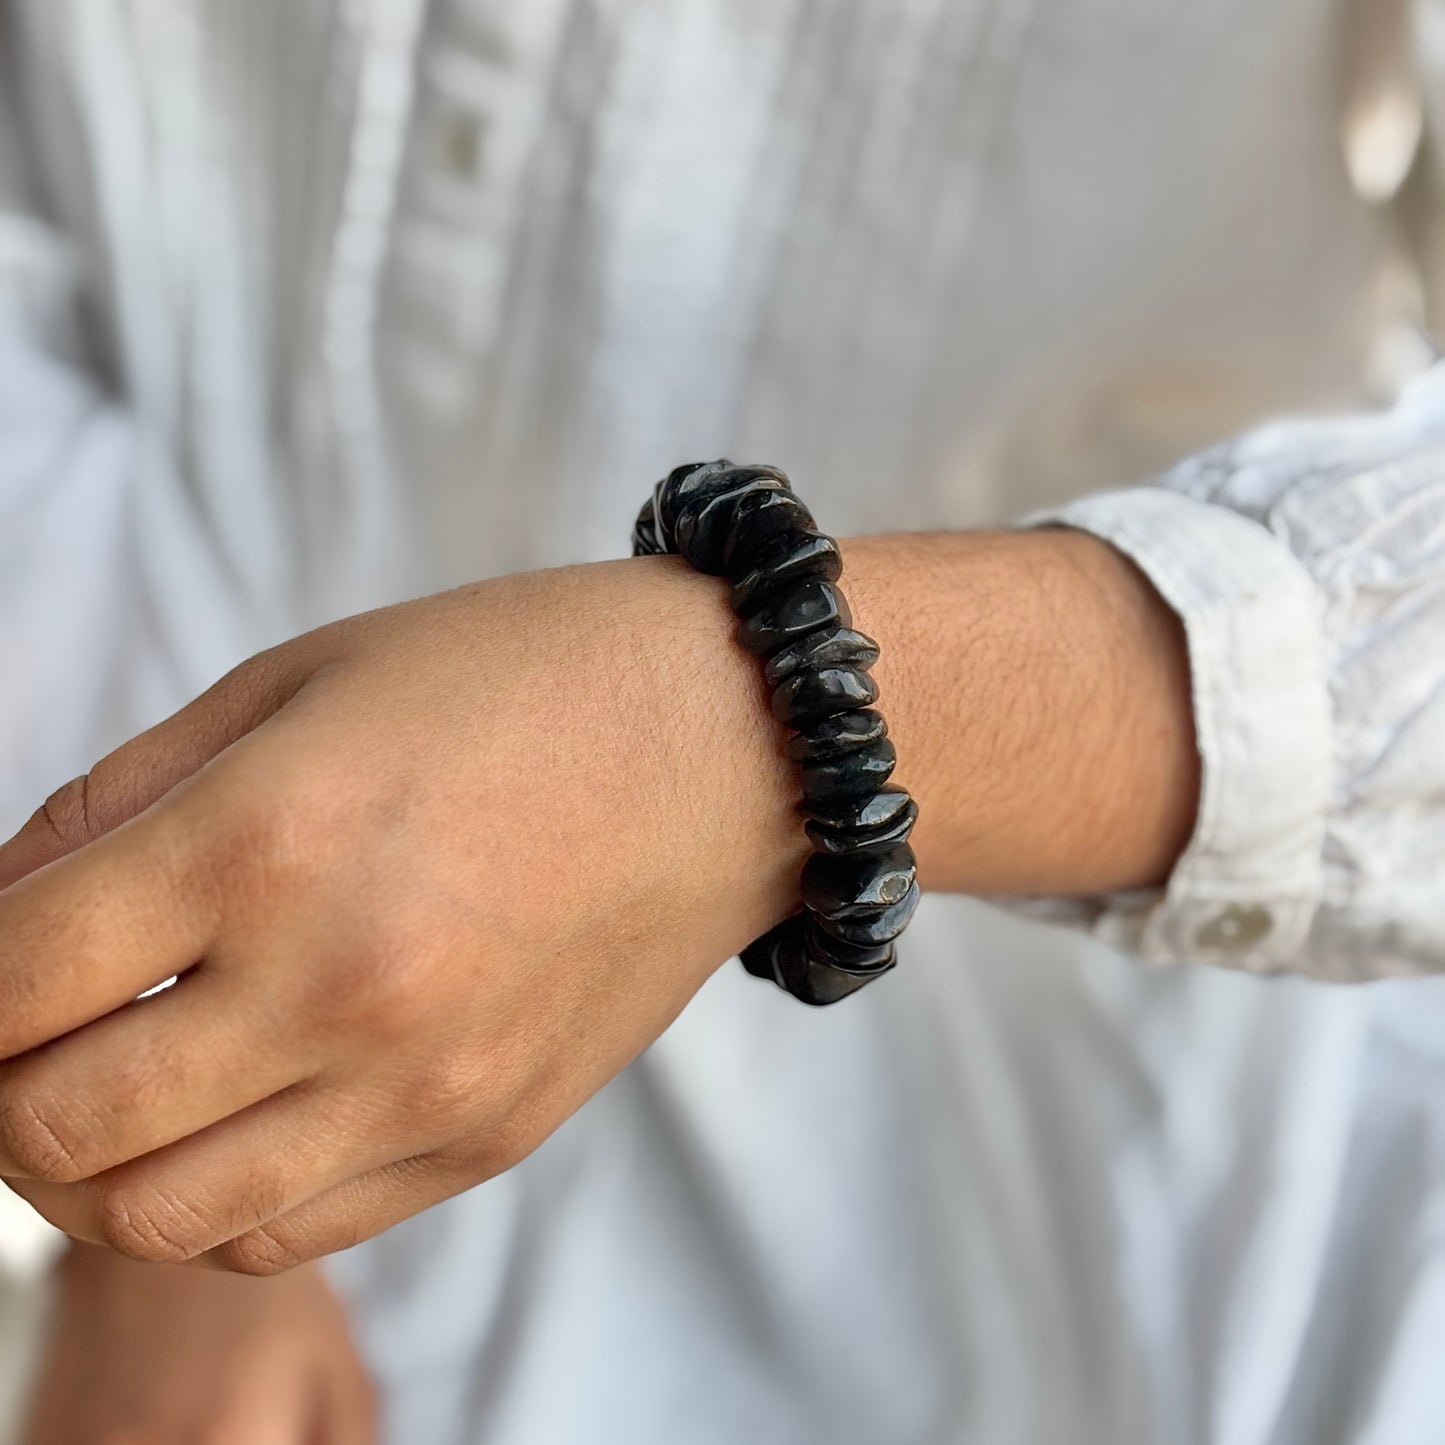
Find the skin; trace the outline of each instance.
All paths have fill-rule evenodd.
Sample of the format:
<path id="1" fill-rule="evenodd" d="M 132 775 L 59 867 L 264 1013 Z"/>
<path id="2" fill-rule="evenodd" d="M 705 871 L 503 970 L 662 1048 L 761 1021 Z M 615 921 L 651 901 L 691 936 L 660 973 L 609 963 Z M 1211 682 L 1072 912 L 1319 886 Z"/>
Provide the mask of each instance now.
<path id="1" fill-rule="evenodd" d="M 793 908 L 806 844 L 793 806 L 798 790 L 753 659 L 735 644 L 723 586 L 670 559 L 641 559 L 508 577 L 338 623 L 260 656 L 52 797 L 0 856 L 0 1175 L 64 1231 L 136 1259 L 271 1276 L 367 1237 L 516 1163 L 663 1031 L 717 966 Z M 988 893 L 1081 893 L 1159 883 L 1189 837 L 1199 788 L 1183 630 L 1140 573 L 1107 546 L 1079 533 L 869 538 L 843 544 L 855 623 L 884 643 L 876 674 L 906 783 L 922 809 L 914 840 L 925 888 Z M 176 986 L 137 1003 L 135 996 L 179 972 Z"/>
<path id="2" fill-rule="evenodd" d="M 349 1339 L 341 1307 L 314 1266 L 302 1267 L 280 1280 L 269 1281 L 133 1262 L 111 1251 L 82 1245 L 73 1247 L 57 1271 L 51 1341 L 22 1438 L 26 1445 L 267 1445 L 373 1445 L 377 1438 L 372 1388 Z"/>

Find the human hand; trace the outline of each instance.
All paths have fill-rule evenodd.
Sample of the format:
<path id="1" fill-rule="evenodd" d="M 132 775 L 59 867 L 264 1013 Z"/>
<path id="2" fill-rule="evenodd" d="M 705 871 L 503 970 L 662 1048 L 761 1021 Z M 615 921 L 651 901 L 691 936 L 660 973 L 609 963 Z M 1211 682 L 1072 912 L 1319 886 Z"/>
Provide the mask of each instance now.
<path id="1" fill-rule="evenodd" d="M 807 843 L 791 804 L 797 790 L 752 659 L 735 644 L 722 586 L 668 558 L 638 560 L 513 577 L 338 623 L 260 657 L 58 794 L 0 854 L 0 1174 L 63 1230 L 145 1260 L 191 1259 L 266 1274 L 355 1242 L 516 1162 L 661 1032 L 716 965 L 794 909 Z M 875 674 L 920 819 L 911 839 L 924 887 L 986 893 L 1103 892 L 1155 884 L 1165 878 L 1193 828 L 1199 773 L 1183 627 L 1138 570 L 1094 537 L 1061 531 L 861 539 L 846 543 L 848 595 L 859 626 L 886 642 Z M 135 995 L 179 972 L 175 987 L 137 1003 Z"/>
<path id="2" fill-rule="evenodd" d="M 370 1445 L 376 1438 L 371 1385 L 350 1338 L 345 1313 L 316 1266 L 303 1268 L 280 1280 L 259 1281 L 207 1271 L 141 1265 L 107 1250 L 77 1244 L 56 1269 L 54 1315 L 23 1438 L 26 1445 L 92 1445 L 105 1440 L 137 1445 L 190 1445 L 199 1440 L 248 1445 Z"/>
<path id="3" fill-rule="evenodd" d="M 0 856 L 0 1008 L 0 1175 L 65 1232 L 147 1262 L 193 1260 L 265 1275 L 354 1243 L 517 1162 L 664 1029 L 716 966 L 789 911 L 806 845 L 791 805 L 794 787 L 752 658 L 735 646 L 723 588 L 668 559 L 645 559 L 512 577 L 341 622 L 262 655 L 54 796 Z M 176 973 L 173 988 L 133 1001 Z"/>

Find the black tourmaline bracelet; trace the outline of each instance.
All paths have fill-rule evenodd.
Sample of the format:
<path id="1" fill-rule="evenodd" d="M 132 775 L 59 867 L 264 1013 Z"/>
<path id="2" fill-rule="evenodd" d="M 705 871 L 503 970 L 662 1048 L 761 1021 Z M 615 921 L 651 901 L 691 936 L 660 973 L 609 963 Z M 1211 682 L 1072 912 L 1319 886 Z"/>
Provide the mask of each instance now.
<path id="1" fill-rule="evenodd" d="M 842 560 L 836 540 L 821 533 L 782 471 L 768 466 L 736 466 L 726 460 L 677 468 L 658 484 L 639 514 L 633 536 L 633 555 L 679 554 L 697 570 L 729 579 L 740 643 L 765 659 L 774 716 L 797 734 L 787 744 L 788 757 L 801 764 L 805 829 L 817 850 L 802 870 L 803 909 L 744 948 L 740 959 L 751 974 L 774 982 L 804 1002 L 821 1006 L 845 997 L 895 965 L 895 943 L 919 903 L 915 859 L 908 842 L 918 808 L 905 790 L 888 782 L 896 761 L 883 716 L 871 706 L 879 692 L 868 671 L 879 655 L 877 643 L 851 628 L 849 608 L 837 587 Z"/>

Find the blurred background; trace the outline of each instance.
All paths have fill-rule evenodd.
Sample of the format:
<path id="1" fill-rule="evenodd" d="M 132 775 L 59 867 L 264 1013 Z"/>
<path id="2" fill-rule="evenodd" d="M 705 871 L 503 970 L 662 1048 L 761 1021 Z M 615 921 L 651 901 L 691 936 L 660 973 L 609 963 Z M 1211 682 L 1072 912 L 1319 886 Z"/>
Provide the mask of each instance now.
<path id="1" fill-rule="evenodd" d="M 638 499 L 661 470 L 692 455 L 776 459 L 809 481 L 836 533 L 991 525 L 1099 488 L 1135 484 L 1265 418 L 1383 406 L 1431 366 L 1445 275 L 1440 127 L 1445 124 L 1445 4 L 1415 0 L 383 0 L 0 0 L 0 832 L 18 826 L 50 789 L 262 647 L 335 616 L 496 572 L 621 555 Z M 1014 1210 L 976 1184 L 990 1170 L 1059 1188 L 1116 1241 L 1069 1142 L 1170 1160 L 1245 1123 L 1228 1076 L 1249 1053 L 1286 1093 L 1291 1062 L 1267 1016 L 1342 1005 L 1236 978 L 1161 984 L 1093 944 L 1067 955 L 933 899 L 916 946 L 941 960 L 845 1035 L 864 1057 L 914 1049 L 905 1017 L 1090 1018 L 1096 1039 L 1169 1015 L 1187 1042 L 1128 1062 L 1139 1092 L 1080 1044 L 1080 1072 L 1055 1075 L 1030 1052 L 1068 1052 L 1053 1033 L 1000 1023 L 1000 1072 L 969 1096 L 1025 1102 L 1016 1137 L 906 1122 L 929 1108 L 924 1083 L 877 1127 L 946 1174 L 979 1241 Z M 522 1220 L 539 1179 L 585 1177 L 590 1139 L 637 1089 L 673 1098 L 699 1139 L 724 1138 L 692 1078 L 727 1053 L 694 1020 L 512 1184 L 488 1185 L 498 1218 Z M 7 1442 L 35 1349 L 53 1237 L 3 1191 L 0 1198 L 0 1434 Z M 1101 1375 L 1078 1331 L 1023 1322 L 1017 1333 L 1097 1411 L 1071 1435 L 1000 1431 L 992 1439 L 1150 1439 L 1123 1354 Z M 783 1056 L 813 1047 L 723 980 L 705 997 L 753 1070 L 765 1039 Z M 796 1119 L 762 1093 L 775 1132 L 727 1145 L 765 1180 L 788 1167 Z M 373 1309 L 366 1345 L 377 1360 L 419 1315 Z M 1165 1138 L 1189 1114 L 1139 1100 L 1202 1098 L 1211 1124 Z M 1264 1434 L 1214 1432 L 1196 1416 L 1170 1440 L 1264 1441 Z M 643 1273 L 659 1267 L 644 1247 L 585 1237 Z M 867 1436 L 877 1441 L 966 1438 L 944 1425 Z M 939 1277 L 976 1292 L 972 1263 L 938 1260 Z M 1193 1347 L 1183 1324 L 1160 1331 L 1162 1357 Z M 943 982 L 967 936 L 971 982 Z M 438 1237 L 472 1237 L 455 1210 Z M 356 1299 L 380 1289 L 356 1263 Z M 1173 1217 L 1169 1183 L 1150 1218 Z"/>

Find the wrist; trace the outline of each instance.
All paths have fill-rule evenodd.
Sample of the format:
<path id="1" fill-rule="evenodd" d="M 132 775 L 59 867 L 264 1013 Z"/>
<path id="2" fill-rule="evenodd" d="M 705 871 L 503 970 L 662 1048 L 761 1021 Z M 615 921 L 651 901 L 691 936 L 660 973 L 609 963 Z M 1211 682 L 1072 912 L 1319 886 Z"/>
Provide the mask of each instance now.
<path id="1" fill-rule="evenodd" d="M 912 838 L 924 887 L 968 893 L 1090 893 L 1162 883 L 1191 834 L 1200 784 L 1183 624 L 1124 555 L 1085 532 L 1053 530 L 872 536 L 844 541 L 845 579 L 857 626 L 883 644 L 874 672 L 899 756 L 898 776 L 919 801 L 920 817 Z"/>
<path id="2" fill-rule="evenodd" d="M 857 629 L 879 640 L 883 654 L 873 670 L 899 761 L 897 777 L 919 800 L 919 821 L 911 839 L 925 888 L 968 893 L 1089 893 L 1161 883 L 1191 836 L 1199 786 L 1187 649 L 1180 620 L 1123 554 L 1085 533 L 1057 530 L 864 537 L 843 541 L 844 583 Z M 725 584 L 669 556 L 624 562 L 637 603 L 636 651 L 644 660 L 653 749 L 667 778 L 666 795 L 685 825 L 676 832 L 679 862 L 695 876 L 717 944 L 708 956 L 725 957 L 798 908 L 800 870 L 810 851 L 796 807 L 797 769 L 784 756 L 785 730 L 772 718 L 758 660 L 738 645 Z"/>
<path id="3" fill-rule="evenodd" d="M 786 732 L 772 716 L 761 666 L 736 640 L 737 620 L 728 605 L 727 583 L 697 572 L 676 556 L 640 557 L 615 565 L 630 569 L 649 732 L 642 745 L 654 753 L 677 821 L 678 862 L 690 875 L 690 884 L 707 897 L 699 923 L 722 948 L 708 954 L 720 963 L 799 907 L 799 875 L 810 850 L 797 807 L 797 768 L 784 755 Z"/>

